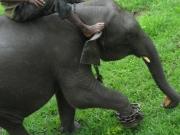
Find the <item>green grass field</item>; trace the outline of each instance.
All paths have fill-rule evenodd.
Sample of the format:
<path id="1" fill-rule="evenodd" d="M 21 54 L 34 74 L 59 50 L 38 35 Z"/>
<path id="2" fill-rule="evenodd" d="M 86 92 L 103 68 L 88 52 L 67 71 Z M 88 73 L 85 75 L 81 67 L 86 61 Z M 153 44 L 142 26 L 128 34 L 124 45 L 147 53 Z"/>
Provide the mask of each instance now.
<path id="1" fill-rule="evenodd" d="M 104 85 L 108 87 L 124 93 L 132 103 L 140 103 L 144 114 L 145 115 L 141 125 L 134 129 L 124 129 L 115 117 L 113 110 L 95 109 L 77 110 L 75 119 L 80 122 L 82 127 L 80 131 L 76 131 L 73 135 L 180 135 L 180 106 L 174 109 L 167 110 L 160 106 L 165 96 L 156 85 L 144 62 L 140 59 L 134 56 L 129 56 L 119 61 L 113 62 L 102 62 L 101 64 L 100 71 L 104 78 Z M 171 85 L 180 92 L 180 17 L 180 0 L 127 0 L 115 0 L 125 8 L 137 16 L 137 20 L 145 31 L 151 38 L 157 47 L 164 69 L 167 78 Z M 55 98 L 53 97 L 45 106 L 25 120 L 24 124 L 29 132 L 33 135 L 60 135 L 58 128 L 60 124 Z M 8 135 L 4 130 L 0 129 L 0 135 Z M 0 7 L 0 13 L 3 13 L 2 7 Z"/>

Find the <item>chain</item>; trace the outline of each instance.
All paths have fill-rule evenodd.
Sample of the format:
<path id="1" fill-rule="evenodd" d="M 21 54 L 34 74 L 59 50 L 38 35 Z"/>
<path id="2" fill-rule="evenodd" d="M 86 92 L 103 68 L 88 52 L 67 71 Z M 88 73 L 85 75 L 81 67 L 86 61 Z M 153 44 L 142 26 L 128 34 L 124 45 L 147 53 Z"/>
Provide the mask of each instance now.
<path id="1" fill-rule="evenodd" d="M 103 77 L 102 76 L 99 72 L 98 65 L 94 64 L 93 63 L 94 67 L 94 68 L 96 72 L 97 80 L 102 83 L 103 83 Z"/>
<path id="2" fill-rule="evenodd" d="M 132 104 L 133 109 L 134 111 L 131 115 L 127 116 L 121 116 L 120 113 L 116 113 L 117 117 L 117 119 L 119 119 L 121 123 L 130 123 L 136 120 L 138 116 L 139 117 L 143 117 L 144 116 L 140 113 L 141 109 L 139 104 Z"/>
<path id="3" fill-rule="evenodd" d="M 72 11 L 76 14 L 77 13 L 76 10 L 76 3 L 72 4 L 74 5 L 74 10 Z"/>

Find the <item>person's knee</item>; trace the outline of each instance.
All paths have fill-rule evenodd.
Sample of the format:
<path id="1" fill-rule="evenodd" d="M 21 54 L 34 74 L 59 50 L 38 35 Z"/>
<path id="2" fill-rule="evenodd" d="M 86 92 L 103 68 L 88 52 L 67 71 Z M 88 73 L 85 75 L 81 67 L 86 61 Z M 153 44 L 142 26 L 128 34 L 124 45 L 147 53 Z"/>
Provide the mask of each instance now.
<path id="1" fill-rule="evenodd" d="M 59 10 L 59 17 L 62 19 L 67 19 L 70 15 L 72 11 L 72 9 L 71 5 L 68 4 L 64 6 L 60 12 Z"/>

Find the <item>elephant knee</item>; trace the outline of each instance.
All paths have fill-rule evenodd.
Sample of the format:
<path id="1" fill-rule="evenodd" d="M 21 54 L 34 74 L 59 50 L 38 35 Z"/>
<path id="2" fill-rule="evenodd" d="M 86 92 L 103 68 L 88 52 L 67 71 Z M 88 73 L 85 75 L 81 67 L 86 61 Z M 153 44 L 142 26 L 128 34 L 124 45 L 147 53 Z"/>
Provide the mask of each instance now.
<path id="1" fill-rule="evenodd" d="M 86 103 L 82 100 L 76 99 L 68 101 L 70 102 L 70 103 L 74 108 L 83 109 L 87 108 L 87 107 Z"/>
<path id="2" fill-rule="evenodd" d="M 69 100 L 69 102 L 73 107 L 81 109 L 85 109 L 91 107 L 91 105 L 92 99 L 88 98 L 85 96 L 75 96 Z"/>

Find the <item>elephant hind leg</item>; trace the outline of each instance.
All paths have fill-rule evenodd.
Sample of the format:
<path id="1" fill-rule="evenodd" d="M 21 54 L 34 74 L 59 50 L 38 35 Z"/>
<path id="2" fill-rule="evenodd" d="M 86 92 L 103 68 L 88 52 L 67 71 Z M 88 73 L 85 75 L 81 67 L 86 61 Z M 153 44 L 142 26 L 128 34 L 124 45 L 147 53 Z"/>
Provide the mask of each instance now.
<path id="1" fill-rule="evenodd" d="M 23 123 L 23 119 L 25 118 L 20 118 L 19 116 L 19 118 L 16 116 L 11 115 L 13 114 L 2 112 L 0 112 L 0 127 L 4 128 L 10 135 L 29 135 L 29 134 L 24 127 L 22 123 Z"/>

